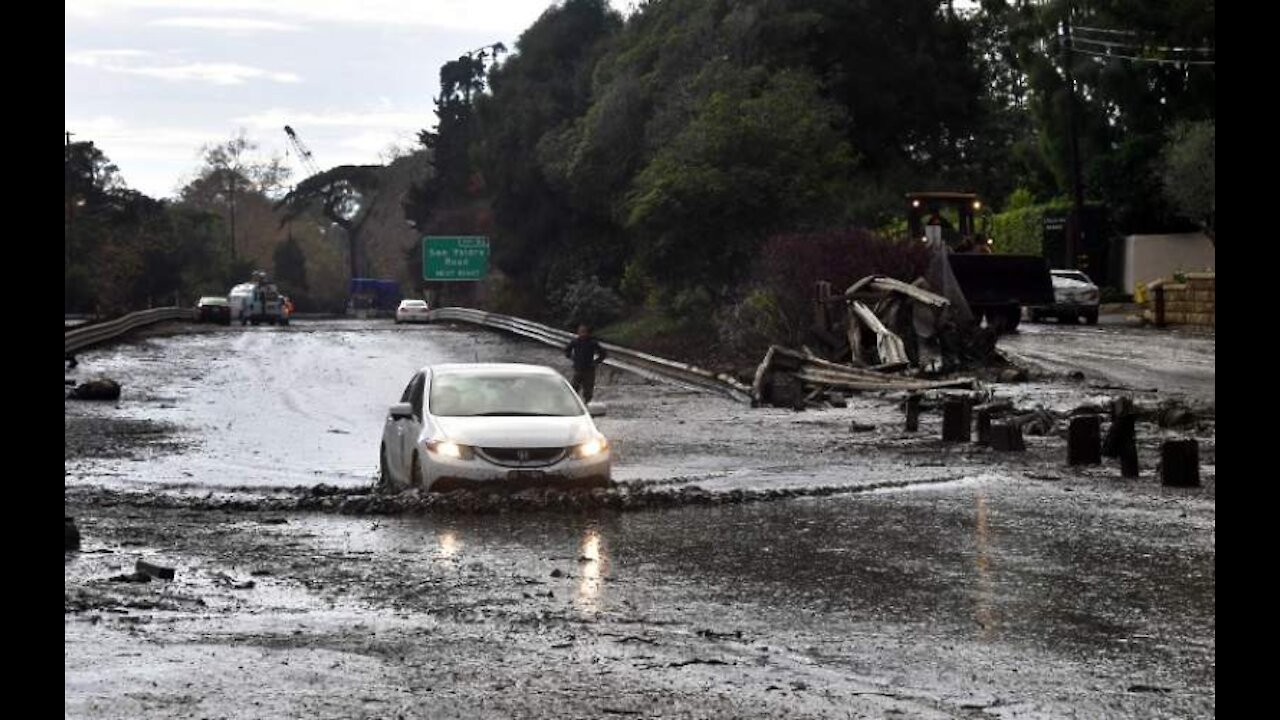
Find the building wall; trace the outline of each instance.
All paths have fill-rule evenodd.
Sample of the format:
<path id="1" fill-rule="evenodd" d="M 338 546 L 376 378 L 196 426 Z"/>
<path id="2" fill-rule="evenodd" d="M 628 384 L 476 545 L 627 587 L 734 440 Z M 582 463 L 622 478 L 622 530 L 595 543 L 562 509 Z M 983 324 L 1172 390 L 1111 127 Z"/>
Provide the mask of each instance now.
<path id="1" fill-rule="evenodd" d="M 1214 244 L 1202 233 L 1161 235 L 1132 235 L 1124 238 L 1124 292 L 1133 293 L 1137 284 L 1148 283 L 1160 278 L 1170 278 L 1176 273 L 1212 271 L 1216 269 Z"/>

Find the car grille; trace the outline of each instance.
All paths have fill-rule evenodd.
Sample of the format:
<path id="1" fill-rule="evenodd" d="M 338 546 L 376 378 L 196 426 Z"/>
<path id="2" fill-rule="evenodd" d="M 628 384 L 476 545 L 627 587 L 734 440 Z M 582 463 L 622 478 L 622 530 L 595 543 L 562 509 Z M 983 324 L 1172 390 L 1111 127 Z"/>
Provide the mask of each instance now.
<path id="1" fill-rule="evenodd" d="M 481 457 L 495 464 L 510 467 L 540 467 L 554 464 L 564 458 L 570 448 L 562 447 L 526 448 L 491 448 L 481 447 L 476 450 Z"/>

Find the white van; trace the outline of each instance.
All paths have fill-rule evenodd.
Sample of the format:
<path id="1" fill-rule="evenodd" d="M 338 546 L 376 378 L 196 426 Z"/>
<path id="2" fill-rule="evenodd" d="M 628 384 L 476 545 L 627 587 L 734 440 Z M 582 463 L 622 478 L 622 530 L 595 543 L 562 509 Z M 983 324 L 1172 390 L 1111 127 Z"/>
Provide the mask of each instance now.
<path id="1" fill-rule="evenodd" d="M 289 318 L 284 299 L 279 293 L 277 287 L 271 283 L 245 283 L 234 286 L 228 296 L 233 321 L 238 319 L 242 325 L 263 323 L 289 325 Z"/>
<path id="2" fill-rule="evenodd" d="M 228 302 L 230 306 L 232 322 L 237 321 L 245 325 L 251 312 L 256 287 L 255 283 L 243 283 L 233 287 L 228 295 Z"/>

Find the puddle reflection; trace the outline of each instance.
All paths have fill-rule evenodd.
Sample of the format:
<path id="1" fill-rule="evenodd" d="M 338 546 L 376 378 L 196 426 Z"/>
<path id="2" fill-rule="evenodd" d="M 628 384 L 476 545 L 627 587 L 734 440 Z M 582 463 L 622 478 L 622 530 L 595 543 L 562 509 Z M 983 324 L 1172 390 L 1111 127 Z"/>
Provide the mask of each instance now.
<path id="1" fill-rule="evenodd" d="M 988 640 L 994 632 L 998 619 L 994 606 L 994 592 L 991 574 L 991 561 L 990 554 L 991 534 L 988 519 L 989 514 L 985 494 L 981 489 L 975 492 L 976 513 L 975 534 L 977 585 L 975 600 L 975 620 L 981 629 L 978 635 L 984 640 Z"/>
<path id="2" fill-rule="evenodd" d="M 455 557 L 460 550 L 462 544 L 455 530 L 444 530 L 437 532 L 437 541 L 439 546 L 435 553 L 435 557 L 441 559 L 451 559 Z"/>
<path id="3" fill-rule="evenodd" d="M 578 589 L 575 602 L 581 610 L 593 613 L 600 611 L 603 592 L 603 576 L 605 572 L 605 565 L 608 561 L 606 548 L 602 537 L 597 528 L 588 528 L 584 533 L 580 544 L 579 555 Z"/>

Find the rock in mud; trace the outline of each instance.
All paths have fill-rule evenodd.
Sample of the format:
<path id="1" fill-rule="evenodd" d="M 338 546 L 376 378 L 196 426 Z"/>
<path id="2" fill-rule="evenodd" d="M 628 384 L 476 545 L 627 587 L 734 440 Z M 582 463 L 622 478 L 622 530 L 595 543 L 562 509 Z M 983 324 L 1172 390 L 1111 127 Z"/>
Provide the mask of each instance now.
<path id="1" fill-rule="evenodd" d="M 69 551 L 79 551 L 81 543 L 81 536 L 73 517 L 68 516 L 64 516 L 64 552 Z"/>
<path id="2" fill-rule="evenodd" d="M 1165 401 L 1159 408 L 1157 416 L 1157 422 L 1160 428 L 1180 428 L 1189 426 L 1194 424 L 1196 420 L 1195 414 L 1186 406 L 1175 401 Z"/>
<path id="3" fill-rule="evenodd" d="M 1025 369 L 1013 367 L 1000 370 L 997 376 L 998 382 L 1005 383 L 1018 383 L 1027 381 L 1028 377 L 1028 373 Z"/>
<path id="4" fill-rule="evenodd" d="M 143 574 L 152 577 L 165 580 L 172 580 L 175 576 L 175 569 L 158 565 L 142 560 L 137 560 L 135 568 L 137 574 Z"/>
<path id="5" fill-rule="evenodd" d="M 89 381 L 73 387 L 69 397 L 82 400 L 105 400 L 109 401 L 118 400 L 121 394 L 121 387 L 119 383 L 113 380 L 103 378 Z"/>

